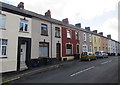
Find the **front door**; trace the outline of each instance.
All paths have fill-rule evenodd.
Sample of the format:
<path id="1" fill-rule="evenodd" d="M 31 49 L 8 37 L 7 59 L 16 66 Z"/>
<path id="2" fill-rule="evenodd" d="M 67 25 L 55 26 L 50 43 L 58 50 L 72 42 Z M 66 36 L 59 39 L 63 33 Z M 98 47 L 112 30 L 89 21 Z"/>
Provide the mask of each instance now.
<path id="1" fill-rule="evenodd" d="M 27 46 L 26 42 L 22 42 L 21 46 L 20 59 L 20 70 L 21 70 L 27 69 L 26 62 L 25 64 L 26 58 L 26 46 Z"/>
<path id="2" fill-rule="evenodd" d="M 62 44 L 58 43 L 56 45 L 56 55 L 58 60 L 61 60 L 61 45 Z"/>

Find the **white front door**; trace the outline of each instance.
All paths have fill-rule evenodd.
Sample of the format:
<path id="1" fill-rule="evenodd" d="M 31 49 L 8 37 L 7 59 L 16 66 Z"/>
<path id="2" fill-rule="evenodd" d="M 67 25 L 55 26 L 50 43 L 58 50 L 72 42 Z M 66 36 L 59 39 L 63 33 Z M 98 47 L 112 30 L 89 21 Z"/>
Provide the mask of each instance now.
<path id="1" fill-rule="evenodd" d="M 20 62 L 20 70 L 22 70 L 27 69 L 26 62 L 25 64 L 26 58 L 26 43 L 22 43 L 21 45 L 21 49 Z"/>

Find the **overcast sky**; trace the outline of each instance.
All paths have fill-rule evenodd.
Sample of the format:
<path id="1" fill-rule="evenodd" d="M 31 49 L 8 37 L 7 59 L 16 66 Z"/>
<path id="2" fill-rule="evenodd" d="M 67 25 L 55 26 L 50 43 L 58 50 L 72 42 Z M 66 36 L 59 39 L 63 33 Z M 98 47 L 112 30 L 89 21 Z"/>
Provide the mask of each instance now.
<path id="1" fill-rule="evenodd" d="M 25 8 L 26 9 L 40 14 L 44 15 L 45 12 L 49 9 L 51 10 L 52 18 L 54 18 L 60 20 L 60 21 L 65 18 L 68 18 L 71 25 L 72 24 L 81 23 L 83 28 L 90 26 L 91 28 L 91 30 L 98 30 L 98 32 L 103 32 L 105 37 L 107 34 L 111 34 L 112 35 L 112 39 L 118 40 L 118 1 L 120 0 L 0 0 L 0 1 L 11 4 L 15 6 L 17 6 L 20 1 L 24 2 Z"/>

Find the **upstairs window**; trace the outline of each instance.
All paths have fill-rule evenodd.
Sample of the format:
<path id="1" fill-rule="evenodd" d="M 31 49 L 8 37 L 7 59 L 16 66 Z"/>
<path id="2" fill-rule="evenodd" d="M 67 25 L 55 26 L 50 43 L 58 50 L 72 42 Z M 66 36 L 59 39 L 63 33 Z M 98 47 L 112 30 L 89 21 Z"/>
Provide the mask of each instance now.
<path id="1" fill-rule="evenodd" d="M 21 18 L 20 23 L 20 29 L 19 30 L 23 32 L 28 32 L 28 21 L 26 20 L 22 20 Z"/>
<path id="2" fill-rule="evenodd" d="M 5 29 L 6 21 L 6 15 L 2 14 L 0 14 L 0 27 L 1 29 Z"/>
<path id="3" fill-rule="evenodd" d="M 67 30 L 67 38 L 70 39 L 72 38 L 72 35 L 71 30 Z"/>
<path id="4" fill-rule="evenodd" d="M 75 32 L 76 40 L 79 40 L 79 32 Z"/>
<path id="5" fill-rule="evenodd" d="M 59 27 L 55 27 L 55 37 L 60 38 L 60 28 Z"/>
<path id="6" fill-rule="evenodd" d="M 41 35 L 48 36 L 48 29 L 46 24 L 41 24 Z"/>
<path id="7" fill-rule="evenodd" d="M 86 33 L 84 33 L 83 36 L 84 41 L 86 41 Z"/>
<path id="8" fill-rule="evenodd" d="M 96 44 L 97 40 L 96 42 L 96 37 L 94 37 L 94 41 Z"/>
<path id="9" fill-rule="evenodd" d="M 0 57 L 6 57 L 7 53 L 7 40 L 5 39 L 0 39 Z"/>
<path id="10" fill-rule="evenodd" d="M 92 38 L 90 34 L 89 37 L 89 42 L 92 42 Z"/>

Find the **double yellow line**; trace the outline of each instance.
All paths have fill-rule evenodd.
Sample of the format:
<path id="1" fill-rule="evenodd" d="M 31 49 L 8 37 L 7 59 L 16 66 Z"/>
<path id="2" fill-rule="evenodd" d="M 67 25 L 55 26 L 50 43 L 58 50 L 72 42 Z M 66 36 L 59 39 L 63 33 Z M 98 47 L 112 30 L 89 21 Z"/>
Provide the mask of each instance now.
<path id="1" fill-rule="evenodd" d="M 0 82 L 0 85 L 4 83 L 5 83 L 16 80 L 20 78 L 21 77 L 15 77 L 17 78 L 13 78 Z"/>

